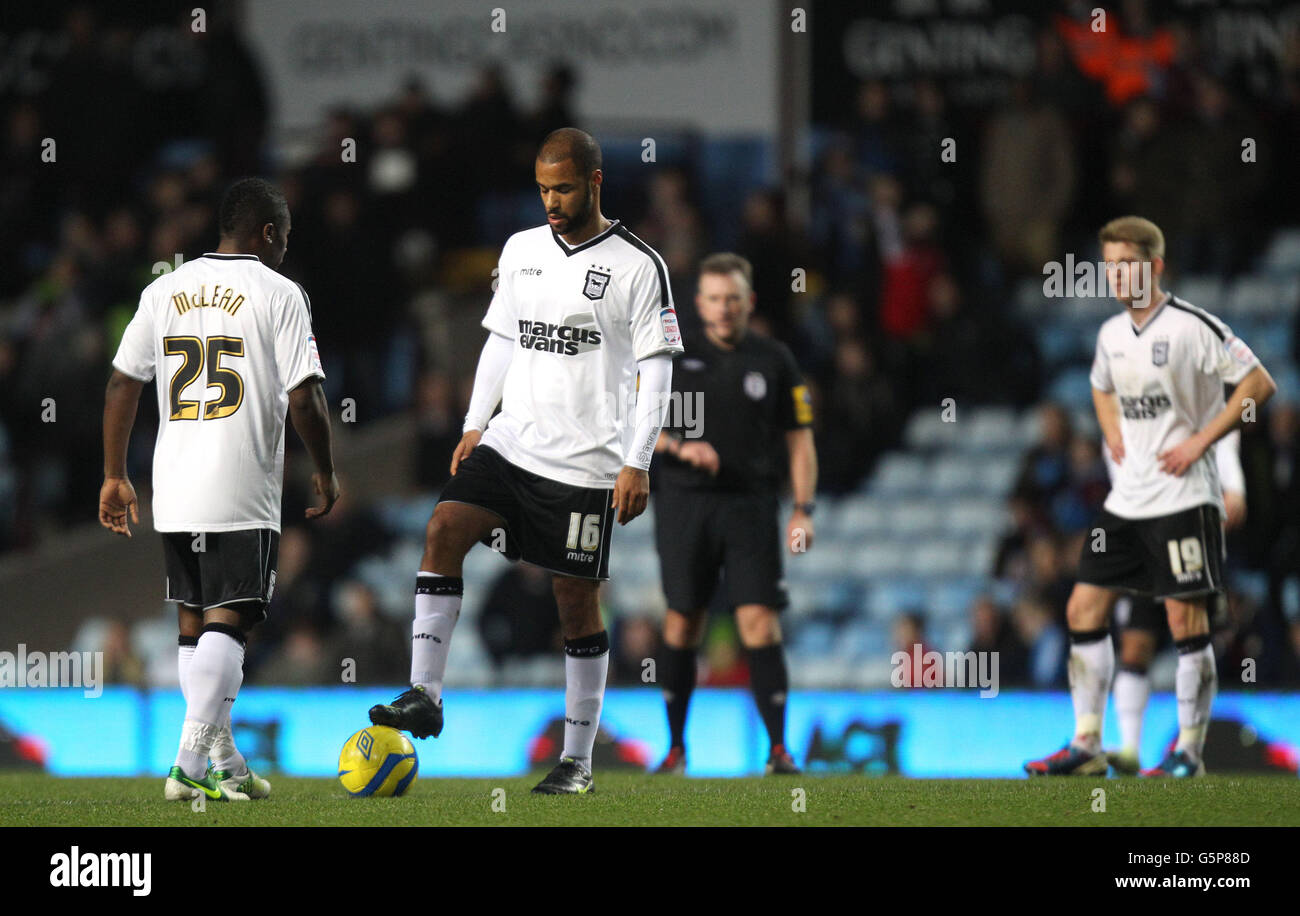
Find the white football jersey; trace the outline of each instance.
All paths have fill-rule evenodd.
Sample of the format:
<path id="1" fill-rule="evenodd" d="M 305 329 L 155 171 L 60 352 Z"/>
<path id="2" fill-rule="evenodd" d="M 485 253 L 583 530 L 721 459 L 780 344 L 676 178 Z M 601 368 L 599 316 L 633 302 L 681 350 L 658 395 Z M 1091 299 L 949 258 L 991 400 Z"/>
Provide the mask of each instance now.
<path id="1" fill-rule="evenodd" d="M 222 531 L 255 528 L 280 529 L 285 422 L 289 392 L 308 378 L 324 376 L 311 326 L 309 302 L 302 287 L 263 264 L 256 256 L 209 253 L 159 277 L 143 291 L 137 312 L 125 331 L 112 365 L 127 375 L 146 382 L 156 377 L 160 421 L 153 463 L 153 512 L 155 529 L 161 532 Z"/>
<path id="2" fill-rule="evenodd" d="M 546 225 L 516 233 L 506 243 L 499 259 L 498 286 L 482 323 L 487 330 L 514 340 L 516 347 L 505 379 L 500 412 L 490 421 L 481 441 L 516 466 L 553 480 L 587 488 L 611 489 L 621 469 L 634 425 L 638 360 L 658 354 L 683 352 L 666 267 L 659 255 L 616 220 L 605 231 L 573 248 Z"/>
<path id="3" fill-rule="evenodd" d="M 1117 394 L 1124 451 L 1123 463 L 1112 469 L 1112 488 L 1104 505 L 1108 511 L 1123 518 L 1147 518 L 1168 515 L 1203 504 L 1216 505 L 1223 512 L 1221 485 L 1216 465 L 1216 448 L 1211 448 L 1179 478 L 1161 470 L 1157 456 L 1201 430 L 1225 405 L 1224 386 L 1237 384 L 1260 363 L 1250 349 L 1213 315 L 1169 294 L 1139 330 L 1125 312 L 1114 316 L 1101 325 L 1090 380 L 1096 390 Z"/>

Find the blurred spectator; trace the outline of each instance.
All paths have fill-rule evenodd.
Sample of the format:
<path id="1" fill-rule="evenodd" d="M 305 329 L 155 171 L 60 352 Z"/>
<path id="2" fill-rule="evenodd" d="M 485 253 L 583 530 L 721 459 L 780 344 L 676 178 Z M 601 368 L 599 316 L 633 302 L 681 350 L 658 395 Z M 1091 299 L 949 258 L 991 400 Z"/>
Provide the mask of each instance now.
<path id="1" fill-rule="evenodd" d="M 645 683 L 643 676 L 646 670 L 643 666 L 644 660 L 657 658 L 662 625 L 645 616 L 623 616 L 616 620 L 613 627 L 613 644 L 610 657 L 609 680 L 611 684 L 636 685 Z"/>
<path id="2" fill-rule="evenodd" d="M 1076 158 L 1067 126 L 1061 113 L 1049 104 L 1035 98 L 1033 84 L 1024 79 L 1013 86 L 1011 105 L 993 115 L 987 126 L 982 150 L 981 205 L 997 252 L 1011 269 L 1041 275 L 1044 263 L 1061 257 L 1059 230 L 1073 198 L 1076 184 Z"/>
<path id="3" fill-rule="evenodd" d="M 146 670 L 145 665 L 132 648 L 129 628 L 123 620 L 115 619 L 108 623 L 102 647 L 103 657 L 103 672 L 104 682 L 108 684 L 122 684 L 136 686 L 146 686 Z"/>
<path id="4" fill-rule="evenodd" d="M 989 596 L 983 595 L 975 600 L 970 609 L 972 638 L 968 651 L 998 654 L 998 676 L 1001 683 L 1009 685 L 1025 683 L 1027 679 L 1027 650 L 1020 642 L 1010 620 Z"/>
<path id="5" fill-rule="evenodd" d="M 1065 685 L 1066 663 L 1068 655 L 1068 641 L 1065 630 L 1056 620 L 1056 616 L 1048 606 L 1031 598 L 1025 598 L 1016 602 L 1012 615 L 1017 635 L 1021 643 L 1027 647 L 1027 668 L 1030 685 L 1041 688 L 1058 687 Z"/>
<path id="6" fill-rule="evenodd" d="M 381 615 L 377 597 L 370 587 L 358 581 L 352 580 L 341 583 L 336 592 L 335 603 L 339 625 L 331 637 L 329 646 L 324 655 L 338 665 L 350 657 L 355 663 L 353 670 L 358 684 L 400 684 L 405 682 L 410 668 L 410 635 L 407 627 Z"/>
<path id="7" fill-rule="evenodd" d="M 520 562 L 511 564 L 495 581 L 483 605 L 478 621 L 478 628 L 487 652 L 498 669 L 508 660 L 552 653 L 557 650 L 561 642 L 557 607 L 552 588 L 551 573 L 529 564 Z"/>
<path id="8" fill-rule="evenodd" d="M 926 664 L 923 656 L 933 648 L 925 639 L 925 617 L 920 612 L 910 611 L 901 614 L 894 620 L 892 631 L 893 649 L 895 653 L 902 652 L 906 656 L 902 663 L 906 670 L 904 674 L 900 674 L 897 682 L 909 685 L 913 688 L 925 687 Z M 938 683 L 942 683 L 943 672 L 933 672 L 929 673 L 932 679 L 938 674 L 939 679 Z"/>
<path id="9" fill-rule="evenodd" d="M 266 663 L 258 671 L 257 683 L 293 686 L 305 686 L 329 683 L 341 683 L 342 668 L 340 659 L 327 654 L 327 647 L 316 629 L 310 623 L 303 621 L 294 624 L 289 630 L 283 642 Z"/>

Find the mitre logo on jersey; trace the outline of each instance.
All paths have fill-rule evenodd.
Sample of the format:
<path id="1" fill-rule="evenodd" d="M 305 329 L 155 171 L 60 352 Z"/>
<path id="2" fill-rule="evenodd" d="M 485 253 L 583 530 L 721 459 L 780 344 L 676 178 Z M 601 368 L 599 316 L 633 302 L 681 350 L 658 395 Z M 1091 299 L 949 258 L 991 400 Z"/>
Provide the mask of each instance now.
<path id="1" fill-rule="evenodd" d="M 583 295 L 590 300 L 598 300 L 603 298 L 607 285 L 611 278 L 610 274 L 593 269 L 589 269 L 586 275 Z"/>
<path id="2" fill-rule="evenodd" d="M 587 312 L 568 316 L 559 324 L 519 319 L 518 324 L 520 346 L 525 349 L 568 355 L 573 355 L 595 349 L 601 344 L 601 331 L 594 326 L 594 314 Z"/>
<path id="3" fill-rule="evenodd" d="M 675 311 L 670 307 L 666 307 L 660 310 L 660 316 L 664 337 L 666 341 L 669 345 L 676 346 L 680 344 L 681 340 L 679 328 Z"/>
<path id="4" fill-rule="evenodd" d="M 1152 362 L 1153 366 L 1158 367 L 1164 366 L 1168 363 L 1169 349 L 1169 342 L 1168 338 L 1157 338 L 1152 345 Z"/>

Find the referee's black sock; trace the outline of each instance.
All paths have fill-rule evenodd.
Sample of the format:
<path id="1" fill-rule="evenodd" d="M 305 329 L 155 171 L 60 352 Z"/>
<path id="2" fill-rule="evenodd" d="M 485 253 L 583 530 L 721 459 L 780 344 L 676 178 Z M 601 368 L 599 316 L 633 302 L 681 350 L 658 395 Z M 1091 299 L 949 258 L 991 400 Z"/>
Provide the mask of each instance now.
<path id="1" fill-rule="evenodd" d="M 766 727 L 772 749 L 784 743 L 785 713 L 788 688 L 788 678 L 782 643 L 748 650 L 751 687 L 760 715 Z"/>
<path id="2" fill-rule="evenodd" d="M 696 681 L 696 650 L 689 648 L 676 648 L 666 645 L 661 650 L 659 668 L 660 682 L 664 695 L 671 738 L 670 745 L 684 747 L 684 735 L 688 706 Z"/>

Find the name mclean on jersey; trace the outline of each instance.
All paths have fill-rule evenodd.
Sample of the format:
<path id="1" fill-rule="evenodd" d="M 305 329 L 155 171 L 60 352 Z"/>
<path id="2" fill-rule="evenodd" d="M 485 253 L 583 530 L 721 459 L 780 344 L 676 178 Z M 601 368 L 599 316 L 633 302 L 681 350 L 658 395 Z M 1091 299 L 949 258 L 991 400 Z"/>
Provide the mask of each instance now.
<path id="1" fill-rule="evenodd" d="M 579 345 L 587 345 L 582 349 L 591 349 L 601 344 L 601 332 L 597 329 L 530 321 L 525 318 L 518 321 L 520 347 L 526 349 L 575 355 L 581 351 Z"/>
<path id="2" fill-rule="evenodd" d="M 172 293 L 171 300 L 178 314 L 183 314 L 193 308 L 217 307 L 234 316 L 245 301 L 245 296 L 241 293 L 237 293 L 231 288 L 218 284 L 213 287 L 211 300 L 207 297 L 206 285 L 201 285 L 198 294 L 192 297 L 184 291 Z"/>

